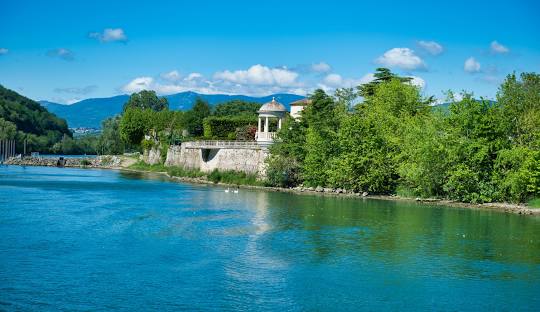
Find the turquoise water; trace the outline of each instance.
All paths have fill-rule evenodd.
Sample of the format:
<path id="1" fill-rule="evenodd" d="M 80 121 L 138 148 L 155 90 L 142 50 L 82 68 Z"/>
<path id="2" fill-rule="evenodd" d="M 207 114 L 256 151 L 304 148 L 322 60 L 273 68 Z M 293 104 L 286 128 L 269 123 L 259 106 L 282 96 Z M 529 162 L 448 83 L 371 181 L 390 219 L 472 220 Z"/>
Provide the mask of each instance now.
<path id="1" fill-rule="evenodd" d="M 112 310 L 139 311 L 216 310 L 237 311 L 256 310 L 303 311 L 358 310 L 507 311 L 540 311 L 540 218 L 484 211 L 429 206 L 398 202 L 325 197 L 242 190 L 238 194 L 226 193 L 219 187 L 174 183 L 158 175 L 84 169 L 1 166 L 0 171 L 0 310 L 79 311 Z"/>

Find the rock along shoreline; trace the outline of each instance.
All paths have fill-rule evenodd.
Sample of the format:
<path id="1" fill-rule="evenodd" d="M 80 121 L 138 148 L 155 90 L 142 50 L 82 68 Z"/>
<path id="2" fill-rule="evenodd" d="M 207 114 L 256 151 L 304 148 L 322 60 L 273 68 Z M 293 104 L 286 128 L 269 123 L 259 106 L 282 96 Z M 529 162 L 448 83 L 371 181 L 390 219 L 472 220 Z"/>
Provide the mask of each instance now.
<path id="1" fill-rule="evenodd" d="M 311 195 L 371 199 L 413 202 L 432 205 L 462 208 L 487 210 L 524 215 L 540 215 L 540 209 L 531 208 L 522 204 L 500 203 L 493 203 L 473 204 L 441 199 L 427 198 L 414 198 L 402 197 L 395 195 L 371 195 L 366 192 L 360 193 L 355 193 L 339 188 L 303 187 L 287 188 L 262 186 L 244 185 L 239 185 L 223 183 L 215 183 L 204 178 L 195 178 L 171 176 L 166 172 L 157 172 L 127 168 L 138 161 L 137 159 L 127 156 L 105 155 L 89 158 L 66 158 L 60 167 L 121 170 L 145 173 L 153 173 L 165 175 L 173 180 L 189 183 L 237 187 L 245 189 L 250 189 L 291 193 L 302 195 Z M 59 158 L 29 157 L 22 158 L 11 158 L 4 162 L 5 165 L 32 166 L 39 166 L 58 167 Z"/>

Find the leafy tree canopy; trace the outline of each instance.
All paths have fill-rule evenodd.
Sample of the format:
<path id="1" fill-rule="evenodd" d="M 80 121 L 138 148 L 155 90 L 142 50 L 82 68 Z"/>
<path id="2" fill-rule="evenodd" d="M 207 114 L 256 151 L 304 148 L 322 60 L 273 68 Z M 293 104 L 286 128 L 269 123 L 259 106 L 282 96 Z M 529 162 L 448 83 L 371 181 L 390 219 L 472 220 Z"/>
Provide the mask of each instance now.
<path id="1" fill-rule="evenodd" d="M 227 102 L 216 105 L 214 111 L 213 115 L 218 116 L 232 116 L 247 115 L 251 115 L 256 116 L 257 112 L 260 108 L 262 104 L 252 102 L 248 102 L 240 100 L 234 100 Z"/>
<path id="2" fill-rule="evenodd" d="M 137 93 L 133 93 L 128 100 L 124 106 L 123 110 L 125 111 L 129 109 L 149 109 L 155 111 L 168 110 L 168 102 L 166 98 L 162 97 L 158 97 L 154 91 L 148 90 L 144 90 Z"/>
<path id="3" fill-rule="evenodd" d="M 396 74 L 392 73 L 390 69 L 384 68 L 377 68 L 374 74 L 374 80 L 368 83 L 361 85 L 357 87 L 360 96 L 366 97 L 374 95 L 376 86 L 382 83 L 390 81 L 393 79 L 396 79 L 403 83 L 409 82 L 413 79 L 410 77 L 401 77 Z"/>

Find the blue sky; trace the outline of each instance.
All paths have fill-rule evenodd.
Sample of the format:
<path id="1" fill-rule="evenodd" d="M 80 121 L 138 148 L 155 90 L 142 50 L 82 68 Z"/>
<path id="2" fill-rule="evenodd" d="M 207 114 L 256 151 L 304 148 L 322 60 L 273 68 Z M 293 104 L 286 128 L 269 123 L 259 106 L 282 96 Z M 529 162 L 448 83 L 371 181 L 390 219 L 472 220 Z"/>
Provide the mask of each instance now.
<path id="1" fill-rule="evenodd" d="M 264 95 L 277 92 L 308 93 L 319 87 L 331 92 L 334 88 L 354 85 L 368 81 L 376 67 L 385 66 L 402 75 L 413 76 L 425 94 L 443 98 L 445 90 L 467 90 L 488 98 L 494 98 L 499 84 L 509 72 L 540 71 L 540 5 L 534 1 L 451 1 L 441 4 L 431 1 L 326 1 L 18 1 L 5 0 L 0 11 L 0 83 L 33 99 L 69 103 L 89 97 L 104 97 L 152 88 L 162 95 L 190 90 L 206 93 L 237 93 L 253 95 Z"/>

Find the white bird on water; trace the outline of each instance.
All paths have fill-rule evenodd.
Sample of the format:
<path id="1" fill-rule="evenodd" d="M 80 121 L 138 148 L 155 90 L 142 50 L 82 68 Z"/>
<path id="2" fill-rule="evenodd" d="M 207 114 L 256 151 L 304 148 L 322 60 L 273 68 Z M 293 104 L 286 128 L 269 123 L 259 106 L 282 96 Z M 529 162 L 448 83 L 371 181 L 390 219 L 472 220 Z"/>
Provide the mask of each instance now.
<path id="1" fill-rule="evenodd" d="M 228 192 L 230 191 L 228 187 L 225 191 L 226 193 L 230 193 Z"/>
<path id="2" fill-rule="evenodd" d="M 235 194 L 239 193 L 239 189 L 238 188 L 233 191 Z"/>

